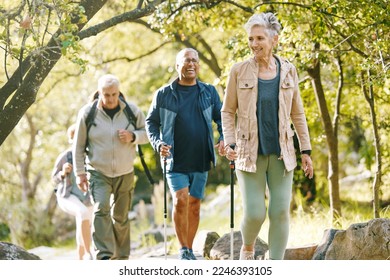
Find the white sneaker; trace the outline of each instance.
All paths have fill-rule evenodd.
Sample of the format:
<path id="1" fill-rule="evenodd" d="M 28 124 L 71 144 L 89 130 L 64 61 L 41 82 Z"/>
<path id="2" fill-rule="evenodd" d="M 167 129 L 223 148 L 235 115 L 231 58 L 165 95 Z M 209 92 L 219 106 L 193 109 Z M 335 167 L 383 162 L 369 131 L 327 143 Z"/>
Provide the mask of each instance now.
<path id="1" fill-rule="evenodd" d="M 93 260 L 92 254 L 88 253 L 85 253 L 83 257 L 83 260 Z"/>
<path id="2" fill-rule="evenodd" d="M 254 260 L 254 251 L 247 251 L 243 249 L 245 248 L 241 247 L 240 254 L 240 258 L 238 259 L 243 260 Z"/>

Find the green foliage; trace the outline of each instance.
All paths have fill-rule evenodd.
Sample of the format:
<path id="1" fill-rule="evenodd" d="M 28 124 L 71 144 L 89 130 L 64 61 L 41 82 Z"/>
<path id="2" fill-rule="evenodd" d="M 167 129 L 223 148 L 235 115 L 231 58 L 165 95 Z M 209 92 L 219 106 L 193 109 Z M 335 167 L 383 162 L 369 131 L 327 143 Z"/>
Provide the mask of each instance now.
<path id="1" fill-rule="evenodd" d="M 9 241 L 10 239 L 10 229 L 8 225 L 4 223 L 0 223 L 0 240 L 3 241 Z"/>
<path id="2" fill-rule="evenodd" d="M 11 230 L 11 239 L 12 243 L 17 244 L 23 244 L 24 248 L 28 249 L 39 246 L 50 245 L 53 238 L 53 234 L 54 230 L 53 226 L 47 221 L 46 217 L 42 215 L 42 209 L 33 203 L 26 202 L 28 203 L 21 203 L 13 205 L 13 207 L 7 211 L 9 217 L 9 221 L 13 222 L 7 224 Z"/>
<path id="3" fill-rule="evenodd" d="M 18 60 L 25 58 L 33 53 L 45 56 L 45 46 L 53 33 L 58 32 L 54 35 L 60 44 L 62 54 L 81 66 L 86 63 L 78 58 L 81 47 L 79 43 L 79 38 L 77 34 L 79 30 L 78 25 L 87 22 L 84 8 L 73 1 L 59 1 L 55 2 L 46 0 L 29 2 L 23 1 L 12 7 L 5 5 L 8 9 L 8 12 L 2 13 L 0 17 L 1 24 L 0 31 L 0 45 L 5 51 L 5 55 L 8 69 L 13 70 L 21 61 Z"/>

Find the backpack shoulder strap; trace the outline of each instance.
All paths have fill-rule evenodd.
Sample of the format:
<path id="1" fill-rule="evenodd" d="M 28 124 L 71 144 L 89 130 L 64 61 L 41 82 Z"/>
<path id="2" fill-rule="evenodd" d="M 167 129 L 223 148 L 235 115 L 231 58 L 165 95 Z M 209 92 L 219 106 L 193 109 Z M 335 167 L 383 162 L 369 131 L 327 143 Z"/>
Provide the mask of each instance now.
<path id="1" fill-rule="evenodd" d="M 125 102 L 126 106 L 124 111 L 129 121 L 129 123 L 133 125 L 135 129 L 137 129 L 136 122 L 137 120 L 134 114 L 129 105 L 125 100 L 123 95 L 124 94 L 120 95 L 121 100 Z M 154 181 L 149 170 L 144 158 L 144 155 L 142 150 L 141 145 L 138 144 L 137 147 L 138 153 L 140 157 L 141 163 L 143 167 L 149 181 L 152 185 L 154 185 Z"/>
<path id="2" fill-rule="evenodd" d="M 96 116 L 97 110 L 97 101 L 99 100 L 94 100 L 90 110 L 87 115 L 86 120 L 87 133 L 87 135 L 92 125 L 95 125 L 96 127 L 96 124 L 94 120 Z"/>
<path id="3" fill-rule="evenodd" d="M 142 145 L 137 145 L 138 151 L 139 156 L 140 156 L 141 163 L 143 167 L 147 177 L 152 186 L 153 186 L 155 182 L 154 181 L 147 165 L 145 161 L 143 152 L 141 146 Z"/>
<path id="4" fill-rule="evenodd" d="M 125 107 L 124 112 L 129 122 L 129 123 L 133 125 L 135 129 L 137 129 L 136 122 L 137 120 L 134 114 L 129 105 L 124 98 L 120 96 L 121 100 L 125 103 Z"/>
<path id="5" fill-rule="evenodd" d="M 97 112 L 97 105 L 98 101 L 96 98 L 93 102 L 93 103 L 90 110 L 89 111 L 85 121 L 87 130 L 86 131 L 86 142 L 85 147 L 87 150 L 88 142 L 88 134 L 90 129 L 92 125 L 96 126 L 95 119 Z"/>

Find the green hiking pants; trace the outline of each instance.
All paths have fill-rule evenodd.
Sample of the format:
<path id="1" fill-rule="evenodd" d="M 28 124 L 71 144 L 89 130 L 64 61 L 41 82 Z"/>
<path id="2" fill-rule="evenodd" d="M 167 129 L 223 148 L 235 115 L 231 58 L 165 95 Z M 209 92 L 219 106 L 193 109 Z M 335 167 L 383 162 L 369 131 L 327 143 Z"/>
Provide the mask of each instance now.
<path id="1" fill-rule="evenodd" d="M 128 218 L 129 205 L 131 204 L 132 196 L 134 188 L 134 173 L 126 174 L 118 177 L 112 178 L 105 176 L 99 172 L 95 171 L 90 171 L 90 188 L 94 203 L 94 209 L 92 233 L 93 240 L 96 253 L 96 259 L 128 259 L 130 254 L 130 224 Z"/>
<path id="2" fill-rule="evenodd" d="M 288 240 L 289 230 L 289 212 L 292 189 L 293 171 L 287 172 L 284 165 L 283 161 L 278 159 L 276 155 L 262 156 L 259 155 L 257 161 L 257 169 L 256 173 L 251 173 L 239 170 L 236 171 L 239 186 L 242 194 L 243 212 L 243 219 L 241 222 L 241 228 L 243 244 L 248 245 L 253 245 L 266 218 L 266 188 L 268 185 L 268 203 L 269 229 L 268 234 L 269 256 L 272 259 L 283 259 Z"/>

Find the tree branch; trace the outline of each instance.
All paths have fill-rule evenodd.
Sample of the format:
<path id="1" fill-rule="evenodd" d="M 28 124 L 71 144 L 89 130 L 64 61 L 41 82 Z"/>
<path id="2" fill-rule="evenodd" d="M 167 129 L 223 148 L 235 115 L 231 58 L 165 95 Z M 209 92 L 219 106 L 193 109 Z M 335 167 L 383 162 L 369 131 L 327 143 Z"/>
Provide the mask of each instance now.
<path id="1" fill-rule="evenodd" d="M 118 57 L 107 59 L 102 61 L 102 63 L 109 63 L 114 61 L 123 60 L 127 61 L 128 62 L 132 62 L 141 59 L 150 55 L 154 53 L 160 49 L 162 47 L 167 44 L 172 43 L 171 41 L 168 41 L 164 42 L 157 47 L 153 48 L 155 49 L 150 50 L 145 53 L 133 58 L 130 58 L 126 56 Z"/>
<path id="2" fill-rule="evenodd" d="M 138 4 L 137 5 L 137 9 L 141 9 L 143 4 L 144 0 L 139 0 Z"/>
<path id="3" fill-rule="evenodd" d="M 215 74 L 215 75 L 219 77 L 220 76 L 222 71 L 218 64 L 218 61 L 212 49 L 202 37 L 200 34 L 193 36 L 193 38 L 197 39 L 206 50 L 211 56 L 211 59 L 209 59 L 201 52 L 199 52 L 199 58 L 206 63 Z M 172 35 L 174 36 L 176 41 L 182 44 L 187 47 L 197 49 L 199 49 L 190 42 L 190 40 L 182 40 L 180 34 L 176 33 Z M 157 29 L 152 27 L 151 25 L 146 22 L 142 20 L 136 20 L 133 22 L 140 24 L 144 26 L 150 30 L 160 35 L 161 35 L 160 30 Z"/>
<path id="4" fill-rule="evenodd" d="M 123 22 L 134 21 L 140 18 L 151 15 L 156 9 L 156 6 L 166 1 L 167 0 L 155 0 L 149 3 L 142 9 L 137 9 L 139 8 L 133 10 L 114 17 L 108 20 L 101 23 L 95 25 L 79 32 L 78 37 L 82 40 L 89 37 L 98 35 L 97 34 Z"/>
<path id="5" fill-rule="evenodd" d="M 5 14 L 7 19 L 14 19 L 16 17 L 21 15 L 24 8 L 26 4 L 26 0 L 22 0 L 19 6 L 15 7 L 13 10 L 8 12 L 4 10 L 4 14 Z"/>
<path id="6" fill-rule="evenodd" d="M 351 38 L 357 35 L 357 33 L 355 33 L 348 35 L 348 36 L 344 34 L 331 22 L 325 17 L 323 17 L 324 20 L 329 27 L 331 29 L 335 31 L 339 36 L 343 38 L 343 40 L 330 50 L 332 50 L 336 48 L 340 45 L 345 42 L 349 45 L 352 50 L 361 56 L 366 58 L 368 55 L 355 46 L 352 41 Z M 365 27 L 360 30 L 360 31 L 364 31 L 363 30 L 368 27 Z"/>
<path id="7" fill-rule="evenodd" d="M 211 59 L 207 59 L 206 57 L 202 56 L 202 60 L 205 61 L 209 62 L 208 64 L 209 66 L 213 71 L 217 77 L 220 77 L 222 71 L 220 67 L 219 68 L 218 60 L 213 51 L 211 47 L 204 39 L 199 33 L 196 37 L 201 44 L 205 49 L 207 52 L 211 57 Z"/>

